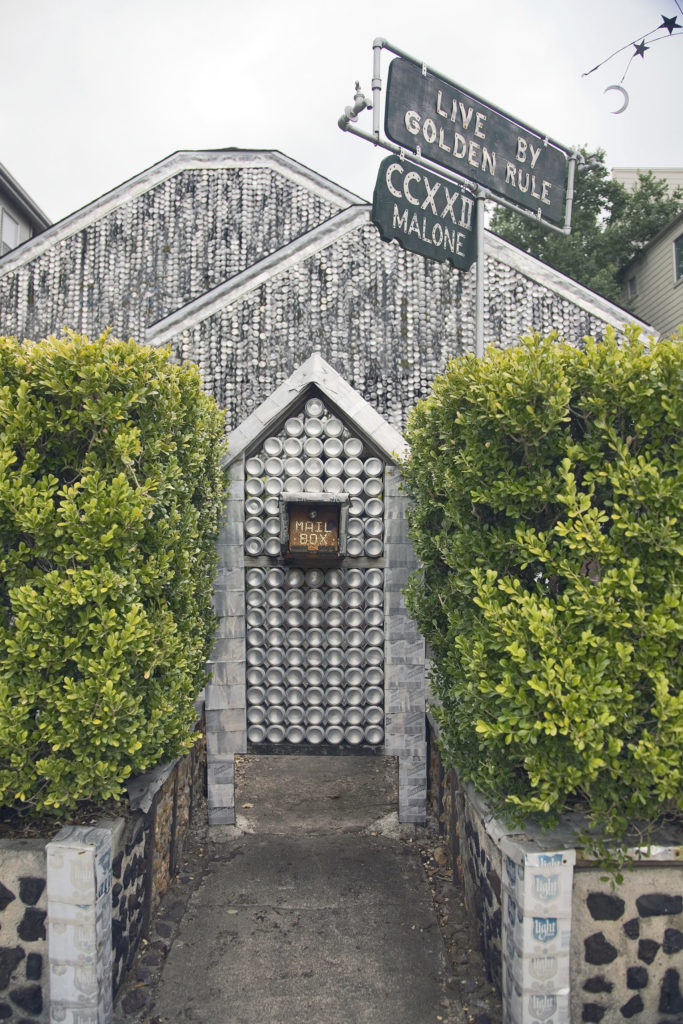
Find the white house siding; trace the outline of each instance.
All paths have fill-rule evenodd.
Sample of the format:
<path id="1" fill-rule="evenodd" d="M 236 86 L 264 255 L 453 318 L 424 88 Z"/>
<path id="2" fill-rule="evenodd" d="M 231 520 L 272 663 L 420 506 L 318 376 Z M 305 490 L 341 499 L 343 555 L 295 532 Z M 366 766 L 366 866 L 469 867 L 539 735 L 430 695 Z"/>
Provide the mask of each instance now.
<path id="1" fill-rule="evenodd" d="M 673 246 L 674 240 L 683 234 L 683 217 L 679 217 L 651 245 L 632 265 L 624 275 L 625 281 L 635 276 L 636 288 L 634 308 L 638 316 L 651 324 L 660 335 L 666 337 L 674 333 L 679 325 L 683 324 L 683 279 L 675 283 Z"/>

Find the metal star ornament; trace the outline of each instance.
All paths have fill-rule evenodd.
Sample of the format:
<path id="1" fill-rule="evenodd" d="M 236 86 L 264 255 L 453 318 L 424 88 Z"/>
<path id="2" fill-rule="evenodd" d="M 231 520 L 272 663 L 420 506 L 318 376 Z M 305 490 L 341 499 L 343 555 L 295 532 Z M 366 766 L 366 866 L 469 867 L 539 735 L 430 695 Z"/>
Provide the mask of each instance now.
<path id="1" fill-rule="evenodd" d="M 676 28 L 681 28 L 677 22 L 677 17 L 668 18 L 662 14 L 662 24 L 658 27 L 667 29 L 670 36 Z"/>
<path id="2" fill-rule="evenodd" d="M 638 55 L 644 58 L 645 53 L 649 48 L 643 40 L 638 44 L 634 43 L 635 55 Z"/>

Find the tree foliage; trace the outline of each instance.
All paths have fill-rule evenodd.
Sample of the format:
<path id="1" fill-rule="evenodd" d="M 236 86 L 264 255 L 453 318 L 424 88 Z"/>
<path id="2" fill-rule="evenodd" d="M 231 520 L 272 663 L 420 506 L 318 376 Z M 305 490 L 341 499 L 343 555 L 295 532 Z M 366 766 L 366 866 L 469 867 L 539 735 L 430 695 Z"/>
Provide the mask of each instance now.
<path id="1" fill-rule="evenodd" d="M 502 812 L 518 820 L 534 812 L 552 824 L 563 809 L 576 800 L 611 835 L 619 835 L 629 818 L 652 820 L 665 810 L 683 810 L 683 771 L 680 754 L 683 737 L 683 532 L 681 528 L 683 433 L 683 337 L 645 347 L 634 328 L 620 345 L 610 333 L 603 344 L 586 338 L 585 351 L 538 335 L 512 348 L 454 362 L 412 414 L 406 433 L 413 452 L 403 467 L 406 483 L 415 500 L 411 535 L 424 568 L 410 581 L 408 604 L 431 648 L 445 757 Z"/>
<path id="2" fill-rule="evenodd" d="M 631 192 L 609 175 L 603 150 L 589 158 L 584 149 L 576 174 L 571 235 L 560 235 L 504 207 L 497 207 L 491 220 L 491 229 L 506 240 L 608 299 L 623 306 L 625 302 L 617 276 L 619 271 L 648 241 L 683 209 L 683 189 L 678 188 L 669 196 L 667 183 L 650 172 L 639 174 L 637 187 Z"/>
<path id="3" fill-rule="evenodd" d="M 202 394 L 197 369 L 170 364 L 168 354 L 103 337 L 95 341 L 69 333 L 34 344 L 0 337 L 0 804 L 54 812 L 70 808 L 79 800 L 118 797 L 125 779 L 186 749 L 194 718 L 193 700 L 204 683 L 204 666 L 215 625 L 210 603 L 215 566 L 215 544 L 223 487 L 219 466 L 224 420 L 212 400 Z"/>

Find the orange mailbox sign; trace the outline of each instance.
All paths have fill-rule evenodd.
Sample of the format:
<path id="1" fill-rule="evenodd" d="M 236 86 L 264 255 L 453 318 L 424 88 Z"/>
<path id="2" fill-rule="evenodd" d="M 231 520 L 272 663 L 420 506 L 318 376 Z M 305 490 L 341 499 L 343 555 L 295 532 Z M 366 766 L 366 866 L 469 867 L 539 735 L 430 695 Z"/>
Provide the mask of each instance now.
<path id="1" fill-rule="evenodd" d="M 290 552 L 336 554 L 339 550 L 339 528 L 340 506 L 323 504 L 318 506 L 311 503 L 292 503 L 289 507 L 289 528 L 288 545 Z"/>

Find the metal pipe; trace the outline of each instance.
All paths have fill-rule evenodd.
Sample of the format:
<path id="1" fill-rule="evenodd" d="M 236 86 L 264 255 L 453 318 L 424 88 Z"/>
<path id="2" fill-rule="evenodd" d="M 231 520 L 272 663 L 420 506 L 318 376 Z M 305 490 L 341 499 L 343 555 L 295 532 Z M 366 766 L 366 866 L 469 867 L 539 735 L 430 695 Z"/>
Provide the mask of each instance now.
<path id="1" fill-rule="evenodd" d="M 373 136 L 376 143 L 380 138 L 380 105 L 381 81 L 381 51 L 386 41 L 381 38 L 376 38 L 373 42 L 373 75 L 371 84 L 373 99 Z"/>
<path id="2" fill-rule="evenodd" d="M 484 227 L 486 191 L 481 188 L 477 188 L 477 215 L 476 238 L 477 247 L 476 268 L 475 325 L 475 351 L 477 358 L 483 358 L 484 352 L 484 290 L 485 268 L 485 238 Z"/>
<path id="3" fill-rule="evenodd" d="M 568 173 L 567 191 L 565 209 L 565 222 L 563 230 L 566 235 L 569 235 L 571 231 L 571 221 L 573 205 L 575 174 L 578 154 L 575 150 L 570 157 Z"/>

